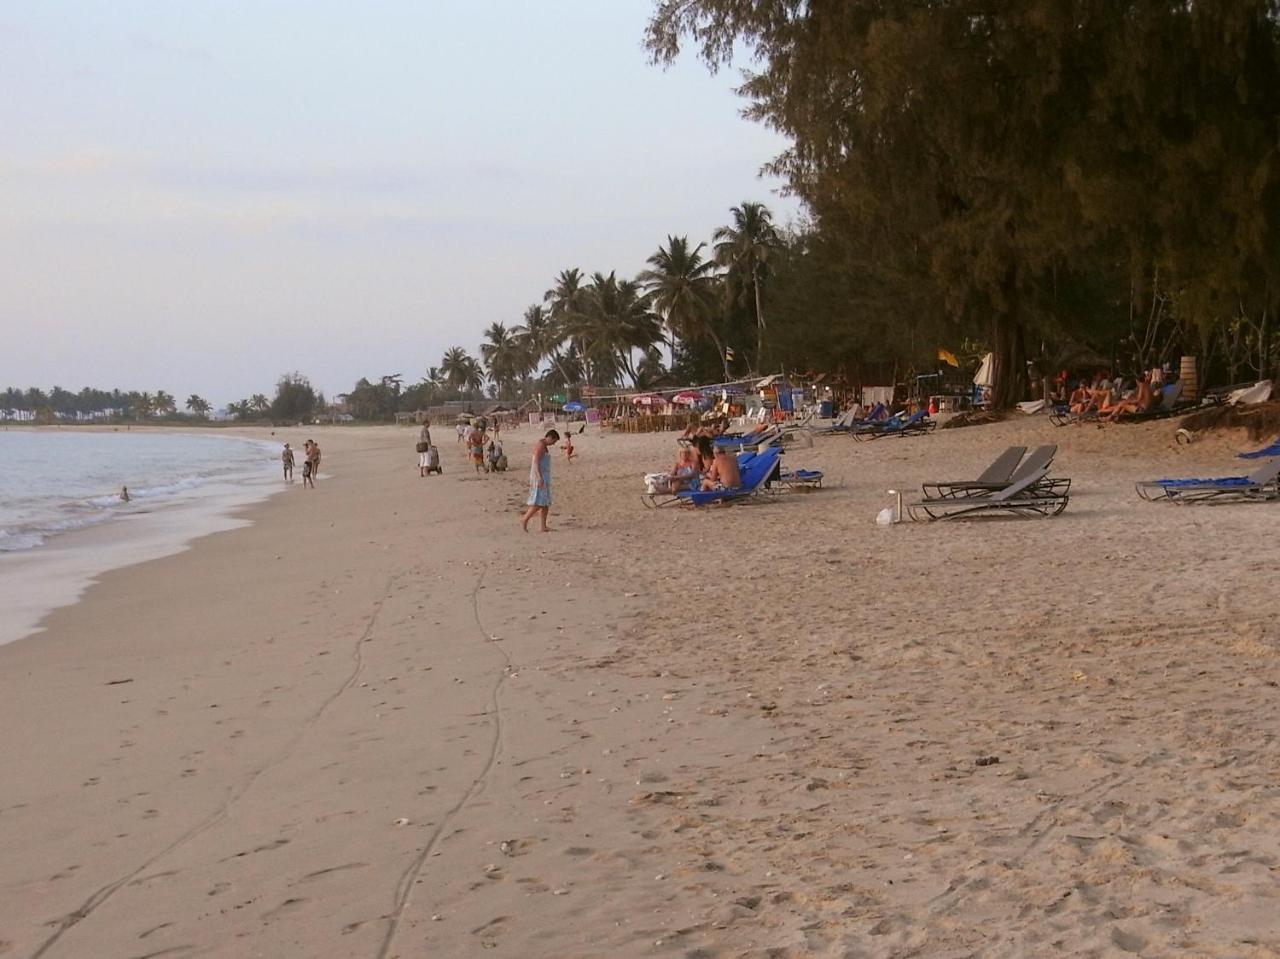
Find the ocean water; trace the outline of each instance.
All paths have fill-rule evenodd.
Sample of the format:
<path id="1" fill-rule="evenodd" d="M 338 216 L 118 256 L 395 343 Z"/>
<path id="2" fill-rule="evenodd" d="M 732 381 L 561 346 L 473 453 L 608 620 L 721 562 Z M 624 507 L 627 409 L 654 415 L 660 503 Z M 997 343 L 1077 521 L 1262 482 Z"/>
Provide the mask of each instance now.
<path id="1" fill-rule="evenodd" d="M 286 487 L 279 476 L 278 445 L 207 433 L 165 433 L 146 431 L 93 432 L 80 430 L 40 431 L 0 429 L 0 645 L 33 634 L 49 611 L 74 602 L 106 571 L 180 552 L 196 537 L 248 524 L 234 511 Z M 129 487 L 130 502 L 118 498 L 121 486 Z"/>
<path id="2" fill-rule="evenodd" d="M 274 475 L 277 454 L 274 446 L 232 438 L 174 433 L 0 430 L 0 553 L 38 548 L 58 534 L 161 508 L 177 508 L 190 500 L 223 494 L 246 483 L 260 483 Z M 131 502 L 123 502 L 119 495 L 121 487 L 128 486 Z"/>

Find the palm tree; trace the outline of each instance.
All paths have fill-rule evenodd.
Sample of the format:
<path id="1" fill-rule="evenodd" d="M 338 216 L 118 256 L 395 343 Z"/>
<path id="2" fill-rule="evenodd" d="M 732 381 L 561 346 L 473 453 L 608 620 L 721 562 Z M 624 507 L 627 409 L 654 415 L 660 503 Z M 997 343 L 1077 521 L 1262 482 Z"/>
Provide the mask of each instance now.
<path id="1" fill-rule="evenodd" d="M 248 400 L 251 411 L 259 415 L 264 415 L 270 410 L 271 402 L 265 394 L 255 394 Z"/>
<path id="2" fill-rule="evenodd" d="M 483 373 L 478 362 L 461 347 L 452 347 L 446 351 L 441 360 L 440 370 L 449 386 L 459 391 L 477 389 L 483 385 Z"/>
<path id="3" fill-rule="evenodd" d="M 615 383 L 624 371 L 634 384 L 638 379 L 631 352 L 636 349 L 643 351 L 663 340 L 660 323 L 657 317 L 649 308 L 638 283 L 632 280 L 618 280 L 614 271 L 607 275 L 598 272 L 593 274 L 590 283 L 583 289 L 579 311 L 569 316 L 567 323 L 569 339 L 583 359 L 588 382 L 603 385 Z"/>
<path id="4" fill-rule="evenodd" d="M 651 266 L 637 277 L 647 291 L 653 306 L 662 317 L 672 339 L 678 338 L 686 343 L 704 337 L 711 339 L 715 344 L 723 366 L 726 380 L 730 378 L 724 346 L 714 327 L 716 284 L 713 261 L 703 259 L 701 252 L 706 245 L 701 243 L 690 249 L 687 236 L 669 236 L 666 248 L 660 247 L 647 261 Z"/>
<path id="5" fill-rule="evenodd" d="M 162 415 L 168 415 L 176 412 L 176 402 L 174 397 L 163 390 L 158 390 L 155 395 L 153 408 L 156 413 Z"/>
<path id="6" fill-rule="evenodd" d="M 480 354 L 488 370 L 489 378 L 497 387 L 500 395 L 509 395 L 511 391 L 511 384 L 527 371 L 526 360 L 522 343 L 517 336 L 502 323 L 496 322 L 491 324 L 484 334 L 485 340 L 480 346 Z"/>
<path id="7" fill-rule="evenodd" d="M 563 326 L 552 319 L 550 311 L 539 304 L 532 304 L 524 311 L 522 324 L 513 328 L 513 334 L 521 344 L 525 361 L 524 374 L 536 372 L 542 360 L 547 359 L 554 365 L 560 364 L 562 357 L 560 349 L 564 341 Z M 566 376 L 567 370 L 561 367 L 558 371 L 567 384 L 574 381 Z"/>
<path id="8" fill-rule="evenodd" d="M 714 233 L 716 260 L 735 276 L 744 297 L 749 287 L 754 298 L 758 337 L 756 363 L 760 372 L 764 372 L 762 362 L 765 321 L 762 307 L 761 284 L 767 274 L 768 262 L 774 249 L 781 243 L 778 233 L 772 222 L 772 213 L 761 203 L 745 202 L 730 209 L 734 224 L 717 228 Z"/>
<path id="9" fill-rule="evenodd" d="M 565 316 L 579 311 L 583 292 L 582 273 L 577 267 L 560 271 L 553 286 L 544 295 L 544 301 L 548 306 L 550 316 L 552 320 L 558 320 Z"/>
<path id="10" fill-rule="evenodd" d="M 205 417 L 211 409 L 211 404 L 206 400 L 196 394 L 192 394 L 187 400 L 185 404 L 186 409 L 193 414 L 199 417 Z"/>

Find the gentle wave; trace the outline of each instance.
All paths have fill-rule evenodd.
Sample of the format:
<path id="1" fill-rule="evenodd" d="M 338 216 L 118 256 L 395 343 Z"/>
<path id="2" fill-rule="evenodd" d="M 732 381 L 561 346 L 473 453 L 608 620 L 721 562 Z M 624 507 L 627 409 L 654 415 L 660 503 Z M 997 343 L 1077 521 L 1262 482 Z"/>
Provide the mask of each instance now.
<path id="1" fill-rule="evenodd" d="M 23 508 L 17 517 L 9 516 L 8 523 L 0 527 L 0 554 L 20 552 L 41 547 L 53 536 L 98 525 L 114 518 L 140 512 L 139 505 L 144 504 L 151 508 L 181 504 L 183 498 L 217 484 L 238 484 L 261 480 L 266 474 L 266 466 L 275 455 L 275 445 L 258 440 L 231 440 L 262 452 L 262 460 L 202 463 L 202 472 L 169 482 L 129 487 L 130 502 L 121 501 L 119 492 L 59 501 L 43 498 L 36 517 Z"/>

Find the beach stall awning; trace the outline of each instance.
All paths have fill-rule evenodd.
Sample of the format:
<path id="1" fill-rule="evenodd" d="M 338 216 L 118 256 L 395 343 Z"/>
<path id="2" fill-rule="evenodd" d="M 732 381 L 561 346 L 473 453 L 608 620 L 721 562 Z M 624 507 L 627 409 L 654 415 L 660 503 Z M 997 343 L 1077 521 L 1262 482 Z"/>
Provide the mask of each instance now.
<path id="1" fill-rule="evenodd" d="M 701 392 L 692 390 L 685 390 L 677 393 L 670 399 L 673 404 L 690 406 L 701 405 L 704 401 L 704 397 Z"/>
<path id="2" fill-rule="evenodd" d="M 661 395 L 652 393 L 640 394 L 633 397 L 632 402 L 634 405 L 651 407 L 664 405 L 666 401 Z"/>
<path id="3" fill-rule="evenodd" d="M 563 405 L 563 410 L 566 412 L 575 413 L 585 411 L 586 407 L 580 402 L 576 400 L 572 400 Z"/>
<path id="4" fill-rule="evenodd" d="M 782 374 L 772 374 L 755 383 L 755 389 L 760 390 L 769 388 L 782 379 Z"/>

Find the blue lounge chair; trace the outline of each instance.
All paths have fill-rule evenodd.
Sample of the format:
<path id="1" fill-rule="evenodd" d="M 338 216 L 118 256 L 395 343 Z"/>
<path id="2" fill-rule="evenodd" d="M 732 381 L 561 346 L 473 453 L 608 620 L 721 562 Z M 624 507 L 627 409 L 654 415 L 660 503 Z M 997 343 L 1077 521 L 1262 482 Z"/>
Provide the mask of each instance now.
<path id="1" fill-rule="evenodd" d="M 779 447 L 770 446 L 752 457 L 741 472 L 741 486 L 731 489 L 703 491 L 682 491 L 676 495 L 679 502 L 694 505 L 707 505 L 712 503 L 740 500 L 753 496 L 761 490 L 774 474 L 782 451 Z"/>
<path id="2" fill-rule="evenodd" d="M 765 445 L 771 445 L 781 440 L 781 431 L 771 426 L 764 430 L 739 434 L 723 434 L 712 439 L 714 446 L 721 449 L 741 451 Z"/>
<path id="3" fill-rule="evenodd" d="M 681 502 L 679 492 L 662 491 L 660 492 L 647 492 L 640 497 L 646 506 L 656 509 Z M 759 454 L 753 449 L 738 453 L 736 458 L 741 476 L 745 477 L 748 466 Z M 770 447 L 780 453 L 780 448 Z"/>
<path id="4" fill-rule="evenodd" d="M 882 423 L 869 425 L 852 431 L 853 438 L 857 441 L 867 441 L 892 436 L 901 436 L 919 435 L 933 430 L 936 426 L 936 422 L 929 420 L 927 409 L 922 409 L 905 419 L 898 416 L 891 417 Z"/>
<path id="5" fill-rule="evenodd" d="M 1271 458 L 1280 456 L 1280 437 L 1277 437 L 1271 444 L 1258 450 L 1238 454 L 1237 458 L 1250 460 Z"/>
<path id="6" fill-rule="evenodd" d="M 1249 475 L 1212 478 L 1168 479 L 1139 482 L 1135 487 L 1140 497 L 1149 501 L 1170 501 L 1182 504 L 1214 501 L 1218 502 L 1267 501 L 1280 498 L 1280 457 L 1269 460 Z"/>

